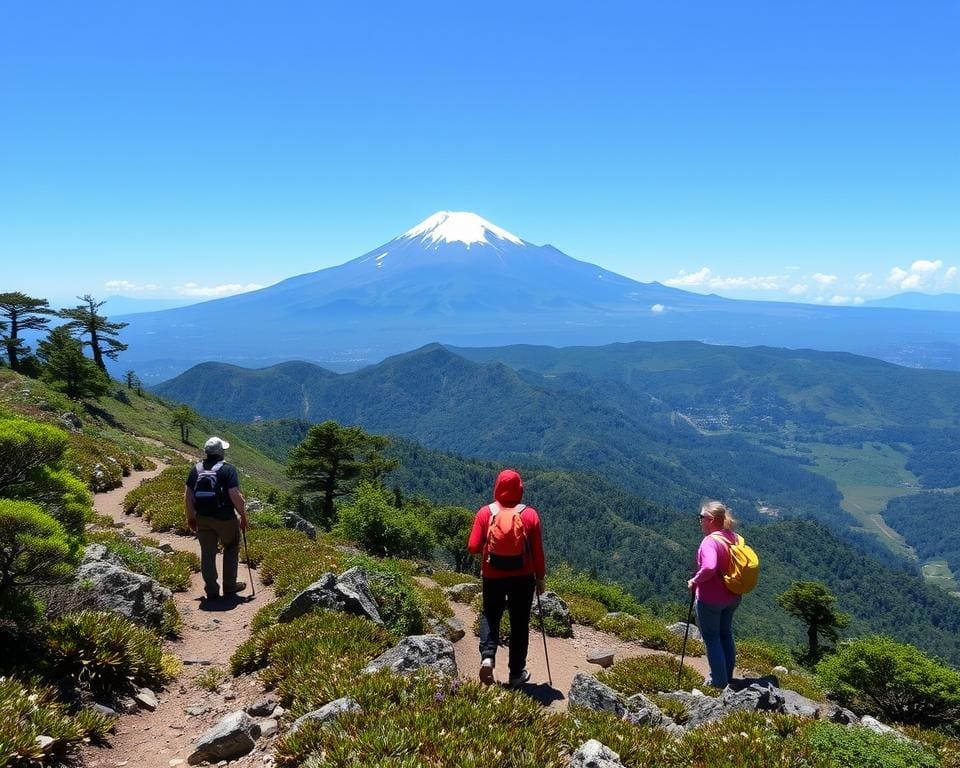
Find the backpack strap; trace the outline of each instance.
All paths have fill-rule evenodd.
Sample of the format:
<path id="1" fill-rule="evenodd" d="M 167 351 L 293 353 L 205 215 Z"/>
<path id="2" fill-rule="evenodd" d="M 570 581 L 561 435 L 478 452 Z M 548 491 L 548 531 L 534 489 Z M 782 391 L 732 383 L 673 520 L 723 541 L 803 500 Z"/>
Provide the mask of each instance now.
<path id="1" fill-rule="evenodd" d="M 222 461 L 217 462 L 211 469 L 210 471 L 217 472 L 222 468 L 225 462 L 226 461 L 220 460 Z"/>
<path id="2" fill-rule="evenodd" d="M 202 459 L 201 461 L 196 462 L 195 469 L 198 474 L 198 476 L 200 472 L 204 471 Z"/>

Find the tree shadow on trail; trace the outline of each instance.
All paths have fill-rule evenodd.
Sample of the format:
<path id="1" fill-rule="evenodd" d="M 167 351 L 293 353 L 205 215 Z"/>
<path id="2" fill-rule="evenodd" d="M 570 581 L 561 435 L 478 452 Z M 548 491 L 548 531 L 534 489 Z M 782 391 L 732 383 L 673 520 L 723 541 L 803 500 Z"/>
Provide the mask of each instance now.
<path id="1" fill-rule="evenodd" d="M 549 706 L 552 702 L 562 700 L 565 698 L 562 692 L 546 683 L 528 684 L 521 686 L 518 690 L 532 698 L 545 707 Z"/>

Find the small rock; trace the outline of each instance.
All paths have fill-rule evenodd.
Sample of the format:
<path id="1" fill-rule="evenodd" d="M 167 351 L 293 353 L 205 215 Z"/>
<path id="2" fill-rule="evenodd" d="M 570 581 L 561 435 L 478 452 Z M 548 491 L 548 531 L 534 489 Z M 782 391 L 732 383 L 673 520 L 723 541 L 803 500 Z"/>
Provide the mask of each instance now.
<path id="1" fill-rule="evenodd" d="M 287 732 L 287 735 L 293 734 L 309 721 L 327 722 L 335 719 L 341 715 L 348 712 L 360 711 L 361 707 L 353 698 L 345 697 L 331 702 L 317 710 L 308 713 L 300 717 L 292 724 Z"/>
<path id="2" fill-rule="evenodd" d="M 683 622 L 677 622 L 666 626 L 666 630 L 680 637 L 686 636 L 690 639 L 701 640 L 702 636 L 697 626 L 691 623 Z"/>
<path id="3" fill-rule="evenodd" d="M 604 668 L 606 668 L 612 665 L 614 661 L 614 651 L 607 649 L 596 649 L 587 654 L 587 660 L 589 663 L 596 664 Z"/>
<path id="4" fill-rule="evenodd" d="M 270 737 L 278 733 L 279 729 L 278 721 L 274 719 L 266 719 L 261 724 L 261 737 Z"/>
<path id="5" fill-rule="evenodd" d="M 209 660 L 205 659 L 191 658 L 183 659 L 183 665 L 196 665 L 207 666 L 213 663 Z"/>
<path id="6" fill-rule="evenodd" d="M 44 735 L 36 736 L 36 742 L 38 747 L 43 751 L 47 751 L 54 742 L 55 741 L 52 737 Z"/>
<path id="7" fill-rule="evenodd" d="M 137 701 L 130 697 L 123 697 L 118 703 L 121 711 L 125 714 L 135 714 L 139 709 Z"/>
<path id="8" fill-rule="evenodd" d="M 478 582 L 467 582 L 465 583 L 450 586 L 443 589 L 445 595 L 454 602 L 469 604 L 475 597 L 481 593 L 482 588 L 482 584 Z"/>
<path id="9" fill-rule="evenodd" d="M 227 691 L 223 696 L 224 701 L 232 701 L 236 699 L 236 694 L 231 691 Z"/>
<path id="10" fill-rule="evenodd" d="M 194 705 L 187 707 L 184 711 L 186 715 L 193 717 L 202 715 L 210 711 L 210 707 L 203 705 Z"/>
<path id="11" fill-rule="evenodd" d="M 139 691 L 134 697 L 135 701 L 144 708 L 152 712 L 156 710 L 159 704 L 159 703 L 155 695 L 151 690 L 144 688 Z"/>
<path id="12" fill-rule="evenodd" d="M 250 705 L 246 709 L 247 713 L 256 717 L 265 717 L 273 714 L 279 703 L 275 696 L 267 695 Z"/>
<path id="13" fill-rule="evenodd" d="M 176 551 L 174 547 L 168 543 L 163 543 L 157 548 L 166 554 L 171 554 Z"/>
<path id="14" fill-rule="evenodd" d="M 579 748 L 572 756 L 570 762 L 570 768 L 622 768 L 623 765 L 618 754 L 613 751 L 600 742 L 594 739 L 590 739 Z"/>
<path id="15" fill-rule="evenodd" d="M 787 668 L 781 665 L 777 665 L 771 670 L 773 675 L 778 676 L 783 676 L 788 674 L 789 672 Z"/>
<path id="16" fill-rule="evenodd" d="M 170 760 L 168 764 L 173 768 L 174 768 L 185 763 L 185 760 L 179 758 L 175 758 Z"/>
<path id="17" fill-rule="evenodd" d="M 102 704 L 98 703 L 93 703 L 90 708 L 99 714 L 110 716 L 117 716 L 117 712 L 112 708 Z"/>
<path id="18" fill-rule="evenodd" d="M 213 762 L 233 759 L 248 754 L 255 746 L 255 740 L 260 734 L 260 726 L 243 711 L 237 711 L 226 716 L 215 726 L 203 734 L 195 744 L 195 750 L 187 760 L 192 765 L 203 762 Z"/>

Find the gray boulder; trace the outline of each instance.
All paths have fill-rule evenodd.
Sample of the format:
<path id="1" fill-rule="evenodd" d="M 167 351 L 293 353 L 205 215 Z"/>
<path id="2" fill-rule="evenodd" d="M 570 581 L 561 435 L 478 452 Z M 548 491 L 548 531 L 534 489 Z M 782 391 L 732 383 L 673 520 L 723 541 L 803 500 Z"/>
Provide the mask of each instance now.
<path id="1" fill-rule="evenodd" d="M 913 740 L 894 728 L 883 723 L 866 714 L 860 721 L 859 725 L 881 735 L 890 735 L 900 741 L 907 743 L 916 744 Z"/>
<path id="2" fill-rule="evenodd" d="M 383 625 L 376 603 L 370 590 L 366 574 L 360 567 L 349 569 L 339 579 L 334 573 L 327 573 L 296 596 L 278 617 L 278 622 L 285 623 L 314 610 L 321 608 L 349 613 L 367 618 L 378 624 Z"/>
<path id="3" fill-rule="evenodd" d="M 561 637 L 572 637 L 572 621 L 568 606 L 555 592 L 547 591 L 542 594 L 539 599 L 534 599 L 530 614 L 538 620 L 541 614 L 541 607 L 544 618 L 549 618 L 564 628 Z"/>
<path id="4" fill-rule="evenodd" d="M 232 760 L 247 754 L 254 748 L 256 739 L 260 734 L 260 726 L 244 711 L 237 711 L 226 716 L 215 726 L 204 733 L 194 745 L 194 751 L 188 758 L 189 764 L 193 765 L 206 762 L 213 763 L 225 760 Z"/>
<path id="5" fill-rule="evenodd" d="M 623 717 L 628 711 L 622 698 L 615 690 L 599 681 L 592 675 L 580 672 L 575 675 L 568 693 L 568 702 L 570 706 L 577 706 L 600 712 L 608 712 L 619 718 Z"/>
<path id="6" fill-rule="evenodd" d="M 823 714 L 826 719 L 832 722 L 844 725 L 856 725 L 860 723 L 860 719 L 850 710 L 834 704 L 827 704 L 824 710 Z"/>
<path id="7" fill-rule="evenodd" d="M 83 422 L 78 416 L 78 415 L 72 412 L 65 412 L 59 416 L 59 422 L 62 427 L 71 432 L 81 432 L 83 427 Z"/>
<path id="8" fill-rule="evenodd" d="M 614 651 L 604 648 L 599 649 L 595 649 L 589 653 L 586 658 L 589 663 L 596 664 L 604 668 L 610 667 L 614 662 L 615 655 Z"/>
<path id="9" fill-rule="evenodd" d="M 673 723 L 672 719 L 666 717 L 656 704 L 641 693 L 637 693 L 627 699 L 626 706 L 628 711 L 624 718 L 635 724 L 640 724 L 658 727 Z"/>
<path id="10" fill-rule="evenodd" d="M 332 721 L 348 712 L 361 711 L 360 704 L 348 696 L 328 703 L 319 709 L 308 713 L 295 720 L 288 730 L 287 735 L 295 733 L 307 722 L 315 722 L 324 723 Z"/>
<path id="11" fill-rule="evenodd" d="M 677 622 L 666 626 L 666 628 L 669 632 L 683 638 L 687 631 L 688 625 L 686 622 Z M 690 639 L 702 640 L 702 636 L 698 627 L 694 623 L 689 623 L 689 632 L 687 636 Z"/>
<path id="12" fill-rule="evenodd" d="M 595 739 L 591 739 L 578 748 L 571 757 L 570 768 L 624 768 L 619 755 Z"/>
<path id="13" fill-rule="evenodd" d="M 768 684 L 753 683 L 739 690 L 726 688 L 718 698 L 708 697 L 699 692 L 691 693 L 679 691 L 663 694 L 684 704 L 688 712 L 688 717 L 685 727 L 691 729 L 712 721 L 718 720 L 735 711 L 765 711 L 781 713 L 786 711 L 784 695 L 780 689 Z"/>
<path id="14" fill-rule="evenodd" d="M 107 562 L 118 566 L 122 566 L 122 562 L 118 555 L 109 551 L 105 545 L 94 543 L 86 545 L 82 558 L 81 564 L 97 562 Z"/>
<path id="15" fill-rule="evenodd" d="M 369 674 L 384 669 L 400 674 L 409 673 L 424 667 L 451 677 L 457 677 L 457 668 L 454 647 L 450 641 L 437 635 L 418 635 L 404 638 L 399 644 L 388 650 L 372 661 L 362 672 Z"/>
<path id="16" fill-rule="evenodd" d="M 267 717 L 271 715 L 279 704 L 279 702 L 275 696 L 271 694 L 267 694 L 266 696 L 262 697 L 246 708 L 247 713 L 256 717 Z"/>
<path id="17" fill-rule="evenodd" d="M 468 604 L 472 602 L 475 597 L 481 593 L 482 589 L 482 584 L 473 582 L 469 582 L 450 586 L 443 589 L 444 593 L 450 601 Z"/>
<path id="18" fill-rule="evenodd" d="M 163 619 L 163 604 L 173 596 L 171 592 L 149 577 L 133 573 L 112 563 L 104 561 L 92 561 L 81 564 L 76 572 L 75 581 L 78 585 L 90 583 L 89 595 L 98 609 L 119 614 L 137 623 L 155 627 L 160 626 Z"/>
<path id="19" fill-rule="evenodd" d="M 784 700 L 784 712 L 787 714 L 817 719 L 821 714 L 821 704 L 788 689 L 778 689 Z"/>
<path id="20" fill-rule="evenodd" d="M 465 636 L 465 629 L 462 621 L 453 616 L 442 620 L 432 619 L 428 620 L 429 628 L 432 634 L 440 635 L 455 643 Z"/>
<path id="21" fill-rule="evenodd" d="M 315 540 L 317 533 L 314 525 L 302 517 L 291 511 L 285 511 L 283 514 L 283 521 L 286 528 L 299 531 L 308 536 L 311 540 Z"/>

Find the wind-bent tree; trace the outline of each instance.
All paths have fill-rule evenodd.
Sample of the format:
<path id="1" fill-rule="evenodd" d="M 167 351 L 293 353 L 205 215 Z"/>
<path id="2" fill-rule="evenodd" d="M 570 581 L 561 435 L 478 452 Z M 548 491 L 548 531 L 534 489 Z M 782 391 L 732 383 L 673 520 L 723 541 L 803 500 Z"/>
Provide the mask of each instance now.
<path id="1" fill-rule="evenodd" d="M 20 332 L 26 330 L 43 330 L 51 320 L 48 316 L 54 316 L 58 313 L 49 307 L 49 302 L 45 299 L 37 299 L 20 292 L 0 293 L 0 317 L 5 318 L 0 324 L 0 339 L 3 343 L 10 367 L 13 371 L 21 371 L 20 356 L 30 351 L 24 344 Z"/>
<path id="2" fill-rule="evenodd" d="M 71 335 L 66 326 L 60 326 L 51 330 L 46 339 L 38 343 L 38 357 L 44 362 L 43 377 L 72 399 L 80 399 L 86 397 L 97 397 L 106 393 L 109 388 L 109 379 L 83 352 L 82 343 Z"/>
<path id="3" fill-rule="evenodd" d="M 780 606 L 789 614 L 807 623 L 807 630 L 810 660 L 816 660 L 820 657 L 819 636 L 823 637 L 835 643 L 838 638 L 837 630 L 847 626 L 850 619 L 849 615 L 838 612 L 834 609 L 835 598 L 825 585 L 818 582 L 794 582 L 787 591 L 778 596 L 777 600 Z"/>
<path id="4" fill-rule="evenodd" d="M 190 427 L 196 424 L 198 416 L 188 405 L 180 405 L 174 411 L 171 418 L 171 425 L 180 428 L 181 436 L 181 441 L 186 444 L 189 440 Z"/>
<path id="5" fill-rule="evenodd" d="M 328 530 L 336 520 L 335 499 L 351 493 L 362 480 L 375 481 L 397 465 L 397 461 L 386 459 L 381 453 L 390 444 L 387 437 L 365 433 L 359 426 L 345 427 L 333 421 L 327 421 L 310 428 L 304 440 L 291 451 L 287 474 L 298 482 L 296 490 L 301 494 L 322 496 L 322 506 L 315 521 Z"/>
<path id="6" fill-rule="evenodd" d="M 61 310 L 61 316 L 69 320 L 67 327 L 79 336 L 87 335 L 88 337 L 84 344 L 90 347 L 94 362 L 102 371 L 107 372 L 103 357 L 116 360 L 120 352 L 127 350 L 127 345 L 120 342 L 117 337 L 119 331 L 129 324 L 112 322 L 96 312 L 106 301 L 97 301 L 87 293 L 78 298 L 84 303 L 74 308 Z"/>

